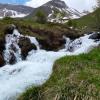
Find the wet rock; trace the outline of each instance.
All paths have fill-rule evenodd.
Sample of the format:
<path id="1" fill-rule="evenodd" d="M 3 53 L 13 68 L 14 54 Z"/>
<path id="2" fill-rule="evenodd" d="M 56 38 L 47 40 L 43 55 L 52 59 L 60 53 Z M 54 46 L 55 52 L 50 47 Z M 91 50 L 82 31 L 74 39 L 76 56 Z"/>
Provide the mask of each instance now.
<path id="1" fill-rule="evenodd" d="M 93 39 L 98 40 L 100 39 L 100 33 L 98 32 L 97 32 L 93 34 L 89 37 L 89 39 Z"/>
<path id="2" fill-rule="evenodd" d="M 64 44 L 67 42 L 63 39 L 61 39 L 59 38 L 54 40 L 50 39 L 46 38 L 48 39 L 38 39 L 38 41 L 41 47 L 39 48 L 47 50 L 50 51 L 48 50 L 56 51 L 64 47 Z"/>
<path id="3" fill-rule="evenodd" d="M 16 26 L 12 24 L 10 25 L 9 25 L 5 28 L 4 32 L 5 36 L 7 34 L 13 34 L 13 32 L 16 27 Z"/>
<path id="4" fill-rule="evenodd" d="M 5 39 L 4 38 L 0 38 L 0 66 L 1 68 L 4 64 L 5 66 L 5 61 L 3 56 L 3 52 L 5 49 Z"/>
<path id="5" fill-rule="evenodd" d="M 17 52 L 17 49 L 14 44 L 11 44 L 11 50 L 14 50 L 12 51 Z"/>
<path id="6" fill-rule="evenodd" d="M 22 59 L 25 60 L 28 54 L 32 49 L 37 50 L 37 47 L 33 44 L 31 42 L 29 38 L 25 37 L 20 37 L 19 42 L 18 44 L 21 49 L 21 51 Z"/>
<path id="7" fill-rule="evenodd" d="M 0 52 L 0 67 L 4 66 L 5 64 L 5 62 L 2 52 Z"/>
<path id="8" fill-rule="evenodd" d="M 10 55 L 9 64 L 15 64 L 16 62 L 16 58 L 14 54 L 14 53 L 11 52 Z"/>
<path id="9" fill-rule="evenodd" d="M 3 52 L 5 49 L 5 39 L 4 38 L 0 38 L 0 52 Z"/>

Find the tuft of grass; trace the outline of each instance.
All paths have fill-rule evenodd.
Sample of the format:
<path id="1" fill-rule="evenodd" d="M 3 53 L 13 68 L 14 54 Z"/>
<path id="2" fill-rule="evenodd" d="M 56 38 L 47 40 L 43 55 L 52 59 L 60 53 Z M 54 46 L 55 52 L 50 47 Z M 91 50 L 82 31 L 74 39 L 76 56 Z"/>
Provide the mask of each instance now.
<path id="1" fill-rule="evenodd" d="M 37 87 L 33 87 L 29 89 L 18 98 L 18 100 L 100 100 L 100 54 L 99 56 L 100 51 L 100 47 L 96 48 L 89 53 L 87 54 L 82 54 L 78 56 L 72 56 L 68 57 L 68 56 L 62 58 L 56 61 L 54 65 L 53 72 L 50 78 L 46 83 L 41 86 Z"/>

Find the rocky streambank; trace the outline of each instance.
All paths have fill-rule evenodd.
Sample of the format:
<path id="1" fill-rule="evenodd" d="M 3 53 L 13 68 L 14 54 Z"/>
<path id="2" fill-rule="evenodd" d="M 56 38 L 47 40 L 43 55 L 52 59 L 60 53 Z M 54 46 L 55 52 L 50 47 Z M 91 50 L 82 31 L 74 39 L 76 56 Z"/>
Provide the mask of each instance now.
<path id="1" fill-rule="evenodd" d="M 5 28 L 3 37 L 0 38 L 0 67 L 4 66 L 6 64 L 14 64 L 18 61 L 22 60 L 26 60 L 26 58 L 29 52 L 32 50 L 36 51 L 38 48 L 43 49 L 49 51 L 57 51 L 62 49 L 65 48 L 65 44 L 67 44 L 66 50 L 72 52 L 73 52 L 76 46 L 77 45 L 81 45 L 82 43 L 81 39 L 80 38 L 79 39 L 80 35 L 77 30 L 72 30 L 74 29 L 67 28 L 64 30 L 61 29 L 57 30 L 54 31 L 49 29 L 49 30 L 40 29 L 29 27 L 27 27 L 28 31 L 32 33 L 30 34 L 36 35 L 36 37 L 33 37 L 35 41 L 35 42 L 31 39 L 32 37 L 25 35 L 19 33 L 18 30 L 22 33 L 22 30 L 26 29 L 24 28 L 26 27 L 21 28 L 14 25 L 9 25 Z M 99 41 L 100 39 L 100 33 L 98 32 L 92 32 L 90 36 L 89 35 L 89 39 L 93 39 L 95 41 Z M 9 57 L 6 57 L 7 56 Z M 21 59 L 18 59 L 19 58 Z"/>

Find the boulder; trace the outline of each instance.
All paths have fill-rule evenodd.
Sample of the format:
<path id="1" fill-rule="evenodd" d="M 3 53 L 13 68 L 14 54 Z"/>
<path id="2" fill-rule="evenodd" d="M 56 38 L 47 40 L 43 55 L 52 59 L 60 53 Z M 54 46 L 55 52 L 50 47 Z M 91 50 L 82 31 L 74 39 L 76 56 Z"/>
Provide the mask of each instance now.
<path id="1" fill-rule="evenodd" d="M 19 43 L 18 44 L 21 49 L 21 51 L 22 59 L 25 60 L 28 54 L 32 49 L 37 50 L 37 47 L 33 44 L 31 42 L 29 38 L 25 37 L 20 37 L 19 39 Z"/>
<path id="2" fill-rule="evenodd" d="M 10 25 L 9 25 L 5 28 L 4 32 L 5 36 L 7 34 L 13 34 L 13 30 L 17 27 L 16 26 L 12 24 Z"/>
<path id="3" fill-rule="evenodd" d="M 2 51 L 5 50 L 5 39 L 4 38 L 0 38 L 0 52 L 4 52 Z"/>
<path id="4" fill-rule="evenodd" d="M 5 64 L 4 58 L 1 52 L 0 53 L 0 67 L 4 66 Z"/>
<path id="5" fill-rule="evenodd" d="M 49 38 L 45 39 L 38 39 L 38 41 L 41 47 L 39 48 L 44 49 L 49 51 L 50 50 L 56 51 L 64 47 L 65 42 L 66 43 L 65 39 L 62 38 L 54 39 L 53 40 Z"/>
<path id="6" fill-rule="evenodd" d="M 88 38 L 90 39 L 99 40 L 100 38 L 100 33 L 98 32 L 97 32 L 93 34 Z"/>
<path id="7" fill-rule="evenodd" d="M 0 66 L 1 68 L 4 64 L 5 66 L 5 61 L 3 56 L 3 52 L 5 49 L 5 39 L 4 38 L 0 38 Z"/>
<path id="8" fill-rule="evenodd" d="M 11 52 L 10 55 L 9 64 L 15 64 L 16 62 L 16 58 L 13 52 Z"/>

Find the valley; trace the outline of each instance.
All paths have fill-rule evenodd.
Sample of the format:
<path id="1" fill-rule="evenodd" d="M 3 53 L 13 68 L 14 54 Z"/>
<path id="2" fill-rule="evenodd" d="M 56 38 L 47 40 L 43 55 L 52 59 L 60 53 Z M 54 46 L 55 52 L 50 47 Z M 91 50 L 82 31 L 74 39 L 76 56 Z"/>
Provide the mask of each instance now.
<path id="1" fill-rule="evenodd" d="M 0 62 L 0 100 L 99 100 L 100 98 L 100 74 L 99 76 L 100 70 L 100 57 L 99 53 L 100 49 L 100 8 L 96 8 L 93 12 L 81 13 L 77 10 L 67 6 L 65 2 L 60 0 L 52 0 L 48 2 L 37 8 L 34 8 L 21 5 L 4 4 L 0 4 Z"/>

